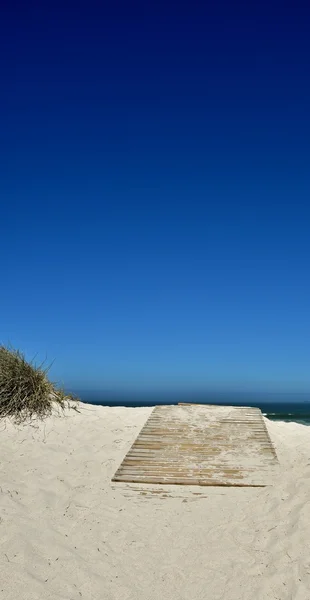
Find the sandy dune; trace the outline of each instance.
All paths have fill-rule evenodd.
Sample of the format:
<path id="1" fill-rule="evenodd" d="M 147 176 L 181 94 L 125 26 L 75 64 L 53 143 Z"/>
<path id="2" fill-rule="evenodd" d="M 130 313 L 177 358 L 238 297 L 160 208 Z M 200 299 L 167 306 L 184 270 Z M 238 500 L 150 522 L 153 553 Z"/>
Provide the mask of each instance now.
<path id="1" fill-rule="evenodd" d="M 266 422 L 282 467 L 273 487 L 255 489 L 148 486 L 111 483 L 111 478 L 150 413 L 151 408 L 104 408 L 84 405 L 79 414 L 70 410 L 64 418 L 55 416 L 44 423 L 15 427 L 9 421 L 0 423 L 0 598 L 8 600 L 259 600 L 310 600 L 310 429 L 302 425 Z"/>

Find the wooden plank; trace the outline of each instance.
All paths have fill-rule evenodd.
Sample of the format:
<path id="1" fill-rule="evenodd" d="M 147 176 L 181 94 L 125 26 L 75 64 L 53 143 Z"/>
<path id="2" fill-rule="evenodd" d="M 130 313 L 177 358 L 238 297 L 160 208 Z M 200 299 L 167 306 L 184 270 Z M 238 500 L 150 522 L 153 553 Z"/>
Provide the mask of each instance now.
<path id="1" fill-rule="evenodd" d="M 256 408 L 189 404 L 180 404 L 176 406 L 156 406 L 113 478 L 114 482 L 142 483 L 219 486 L 251 486 L 260 487 L 271 483 L 277 467 L 277 457 L 260 410 Z"/>

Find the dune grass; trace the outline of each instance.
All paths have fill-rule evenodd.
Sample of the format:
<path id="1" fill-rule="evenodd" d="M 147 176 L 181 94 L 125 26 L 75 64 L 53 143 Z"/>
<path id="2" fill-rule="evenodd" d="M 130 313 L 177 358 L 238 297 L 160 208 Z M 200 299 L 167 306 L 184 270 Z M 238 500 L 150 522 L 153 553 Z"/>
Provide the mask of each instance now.
<path id="1" fill-rule="evenodd" d="M 35 418 L 43 419 L 52 413 L 53 408 L 57 407 L 63 409 L 72 402 L 77 402 L 77 398 L 67 394 L 48 379 L 48 373 L 49 367 L 44 369 L 44 364 L 37 366 L 32 362 L 27 362 L 22 352 L 4 346 L 0 346 L 0 418 L 11 417 L 20 422 Z"/>

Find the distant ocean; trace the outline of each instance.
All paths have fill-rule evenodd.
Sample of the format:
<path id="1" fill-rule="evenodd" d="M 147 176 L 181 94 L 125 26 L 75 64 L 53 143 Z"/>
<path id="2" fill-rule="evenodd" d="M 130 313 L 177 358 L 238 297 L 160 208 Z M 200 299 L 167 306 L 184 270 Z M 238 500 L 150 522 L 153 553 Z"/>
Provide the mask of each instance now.
<path id="1" fill-rule="evenodd" d="M 267 398 L 256 395 L 237 394 L 233 395 L 226 395 L 190 396 L 183 397 L 180 393 L 177 397 L 168 396 L 168 397 L 154 395 L 145 397 L 137 396 L 128 397 L 96 393 L 83 392 L 77 394 L 84 403 L 108 406 L 142 407 L 163 404 L 176 404 L 179 402 L 194 402 L 202 404 L 212 404 L 236 406 L 250 406 L 260 408 L 262 412 L 268 419 L 281 421 L 301 423 L 305 425 L 310 425 L 310 395 L 299 394 L 298 396 L 288 398 L 284 395 L 271 395 Z"/>

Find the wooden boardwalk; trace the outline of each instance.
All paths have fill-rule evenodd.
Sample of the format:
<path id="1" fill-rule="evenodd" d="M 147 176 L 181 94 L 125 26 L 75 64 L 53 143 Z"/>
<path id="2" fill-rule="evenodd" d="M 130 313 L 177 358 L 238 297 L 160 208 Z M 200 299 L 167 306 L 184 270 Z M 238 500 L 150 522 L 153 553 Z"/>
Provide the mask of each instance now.
<path id="1" fill-rule="evenodd" d="M 177 406 L 156 406 L 113 478 L 115 482 L 147 483 L 152 484 L 171 484 L 213 486 L 263 486 L 271 484 L 278 464 L 277 457 L 260 410 L 256 408 L 182 404 Z"/>

